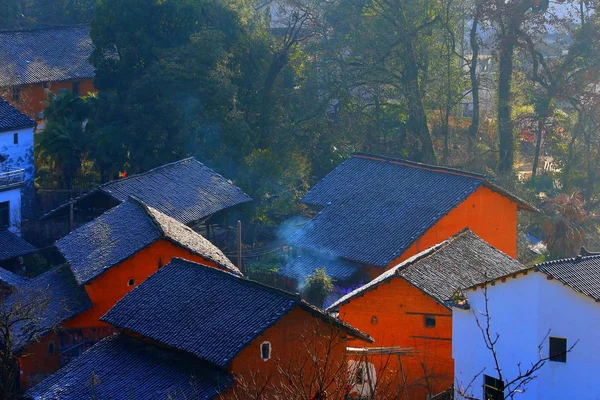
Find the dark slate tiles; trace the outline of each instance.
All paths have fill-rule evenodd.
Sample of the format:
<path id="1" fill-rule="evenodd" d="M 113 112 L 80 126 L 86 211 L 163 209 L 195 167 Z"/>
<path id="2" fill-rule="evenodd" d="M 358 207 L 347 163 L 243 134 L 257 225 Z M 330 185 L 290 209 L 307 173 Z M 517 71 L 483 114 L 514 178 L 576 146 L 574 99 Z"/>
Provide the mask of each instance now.
<path id="1" fill-rule="evenodd" d="M 127 201 L 110 210 L 56 242 L 56 246 L 61 252 L 69 264 L 78 283 L 83 284 L 98 276 L 108 269 L 131 256 L 162 237 L 162 233 L 141 205 L 134 201 Z"/>
<path id="2" fill-rule="evenodd" d="M 215 398 L 232 384 L 232 377 L 227 373 L 192 356 L 165 350 L 122 334 L 116 334 L 101 341 L 70 363 L 26 393 L 26 398 L 40 400 L 61 400 L 100 399 L 123 400 L 135 399 L 154 400 L 185 400 L 189 399 L 206 400 Z"/>
<path id="3" fill-rule="evenodd" d="M 10 231 L 6 229 L 0 229 L 0 262 L 32 253 L 38 251 L 35 247 L 20 237 L 16 235 Z"/>
<path id="4" fill-rule="evenodd" d="M 29 127 L 33 127 L 35 125 L 35 121 L 27 116 L 5 100 L 0 98 L 0 132 L 25 128 Z"/>
<path id="5" fill-rule="evenodd" d="M 478 237 L 473 232 L 467 230 L 456 235 L 444 242 L 424 251 L 392 268 L 370 282 L 340 299 L 329 308 L 333 310 L 383 283 L 395 278 L 402 278 L 443 304 L 448 302 L 456 291 L 470 287 L 477 284 L 523 270 L 524 266 L 514 259 L 496 249 Z"/>
<path id="6" fill-rule="evenodd" d="M 304 253 L 289 262 L 276 272 L 277 274 L 303 282 L 308 277 L 312 275 L 318 268 L 324 268 L 328 276 L 337 281 L 343 281 L 350 278 L 360 271 L 360 265 L 337 258 L 334 258 L 319 254 Z"/>
<path id="7" fill-rule="evenodd" d="M 171 263 L 162 268 L 121 300 L 101 319 L 119 328 L 124 328 L 173 348 L 185 351 L 223 368 L 245 347 L 257 336 L 280 319 L 299 303 L 299 299 L 294 296 L 236 276 L 232 274 L 180 259 L 174 259 Z"/>
<path id="8" fill-rule="evenodd" d="M 83 288 L 78 285 L 67 265 L 62 265 L 26 282 L 20 286 L 2 302 L 3 316 L 10 310 L 14 313 L 16 318 L 22 317 L 24 313 L 13 312 L 18 309 L 26 309 L 31 317 L 19 324 L 14 324 L 13 341 L 13 347 L 17 350 L 28 344 L 29 334 L 27 334 L 28 324 L 32 324 L 39 333 L 37 337 L 41 337 L 44 333 L 57 327 L 63 322 L 90 308 L 91 304 Z"/>
<path id="9" fill-rule="evenodd" d="M 594 255 L 592 256 L 580 256 L 573 258 L 550 261 L 536 265 L 535 269 L 541 271 L 577 291 L 600 302 L 600 255 Z"/>
<path id="10" fill-rule="evenodd" d="M 70 27 L 55 27 L 27 30 L 0 32 L 0 87 L 46 82 L 51 82 L 75 79 L 92 78 L 95 70 L 88 60 L 93 50 L 93 46 L 89 33 L 89 26 L 72 26 Z"/>
<path id="11" fill-rule="evenodd" d="M 388 159 L 374 159 L 368 156 L 356 155 L 340 165 L 312 189 L 304 198 L 304 202 L 324 207 L 322 211 L 290 238 L 290 244 L 314 252 L 319 252 L 367 264 L 383 267 L 403 253 L 406 249 L 433 225 L 480 187 L 485 181 L 483 176 Z"/>

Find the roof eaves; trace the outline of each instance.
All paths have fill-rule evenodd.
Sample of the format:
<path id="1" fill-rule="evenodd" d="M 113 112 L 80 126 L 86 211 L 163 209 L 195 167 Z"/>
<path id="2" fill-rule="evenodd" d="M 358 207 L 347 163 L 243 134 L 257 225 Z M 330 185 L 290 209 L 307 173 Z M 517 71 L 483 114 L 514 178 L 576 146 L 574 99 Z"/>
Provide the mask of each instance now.
<path id="1" fill-rule="evenodd" d="M 299 304 L 302 309 L 321 319 L 327 323 L 333 324 L 341 328 L 357 339 L 359 339 L 369 343 L 374 343 L 374 339 L 370 335 L 331 315 L 325 311 L 303 300 L 301 300 Z"/>
<path id="2" fill-rule="evenodd" d="M 100 185 L 84 193 L 72 200 L 73 204 L 74 204 L 86 198 L 96 194 L 100 192 L 109 196 L 119 203 L 121 202 L 113 196 L 109 191 L 102 190 L 102 185 Z M 69 206 L 70 205 L 70 201 L 59 206 L 40 217 L 40 221 L 43 221 L 53 217 L 53 216 Z"/>
<path id="3" fill-rule="evenodd" d="M 538 213 L 541 211 L 530 203 L 524 200 L 495 184 L 486 179 L 484 183 L 485 187 L 507 198 L 516 203 L 518 207 L 522 210 Z"/>

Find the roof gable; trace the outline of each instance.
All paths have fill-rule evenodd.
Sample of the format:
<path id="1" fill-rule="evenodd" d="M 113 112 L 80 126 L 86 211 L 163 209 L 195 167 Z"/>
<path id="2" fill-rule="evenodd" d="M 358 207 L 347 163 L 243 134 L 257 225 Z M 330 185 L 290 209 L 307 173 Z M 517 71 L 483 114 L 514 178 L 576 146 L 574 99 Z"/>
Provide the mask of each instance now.
<path id="1" fill-rule="evenodd" d="M 430 228 L 481 186 L 485 186 L 497 192 L 501 190 L 487 182 L 483 175 L 406 161 L 361 154 L 357 154 L 344 162 L 322 180 L 303 198 L 303 202 L 324 207 L 322 211 L 289 239 L 290 244 L 312 251 L 325 253 L 363 263 L 383 267 L 398 257 Z"/>
<path id="2" fill-rule="evenodd" d="M 331 310 L 351 301 L 368 291 L 377 288 L 379 284 L 398 278 L 403 279 L 427 294 L 440 303 L 447 305 L 456 291 L 469 287 L 480 282 L 523 270 L 525 268 L 519 262 L 491 246 L 470 231 L 466 230 L 439 244 L 428 249 L 390 269 L 375 279 L 358 289 L 341 298 L 329 308 Z"/>
<path id="3" fill-rule="evenodd" d="M 534 267 L 535 270 L 542 272 L 568 286 L 575 291 L 590 297 L 597 301 L 600 301 L 600 255 L 595 255 L 591 256 L 578 256 L 573 258 L 550 261 L 539 264 Z"/>
<path id="4" fill-rule="evenodd" d="M 127 200 L 130 196 L 134 196 L 155 209 L 185 224 L 189 224 L 207 217 L 217 212 L 252 200 L 241 189 L 194 158 L 189 158 L 172 163 L 163 165 L 143 173 L 107 183 L 79 197 L 75 202 L 82 200 L 100 191 L 120 202 Z M 41 217 L 46 219 L 65 211 L 70 204 L 65 204 Z"/>
<path id="5" fill-rule="evenodd" d="M 233 383 L 230 375 L 193 357 L 163 349 L 121 334 L 116 334 L 101 341 L 77 358 L 26 393 L 26 398 L 73 400 L 94 398 L 103 399 L 119 399 L 123 398 L 155 400 L 174 399 L 194 399 L 203 400 L 212 399 Z M 92 375 L 96 381 L 95 386 L 89 385 Z"/>
<path id="6" fill-rule="evenodd" d="M 225 257 L 221 251 L 200 235 L 172 218 L 168 217 L 133 197 L 105 213 L 56 242 L 56 246 L 68 262 L 78 283 L 84 284 L 97 277 L 105 271 L 127 259 L 158 240 L 165 238 L 190 251 L 236 273 L 240 273 L 238 269 Z"/>
<path id="7" fill-rule="evenodd" d="M 320 310 L 302 302 L 299 297 L 225 272 L 180 259 L 174 259 L 117 303 L 101 320 L 172 347 L 195 355 L 225 369 L 236 355 L 264 331 L 297 306 L 329 322 L 337 324 L 359 338 L 361 334 Z"/>
<path id="8" fill-rule="evenodd" d="M 27 30 L 9 31 L 0 32 L 0 87 L 46 82 L 53 82 L 94 77 L 94 69 L 88 60 L 93 50 L 93 45 L 89 33 L 89 26 L 72 26 L 70 27 L 53 27 Z"/>
<path id="9" fill-rule="evenodd" d="M 35 127 L 35 121 L 20 111 L 7 101 L 0 98 L 0 132 L 2 132 L 19 129 L 31 127 Z"/>

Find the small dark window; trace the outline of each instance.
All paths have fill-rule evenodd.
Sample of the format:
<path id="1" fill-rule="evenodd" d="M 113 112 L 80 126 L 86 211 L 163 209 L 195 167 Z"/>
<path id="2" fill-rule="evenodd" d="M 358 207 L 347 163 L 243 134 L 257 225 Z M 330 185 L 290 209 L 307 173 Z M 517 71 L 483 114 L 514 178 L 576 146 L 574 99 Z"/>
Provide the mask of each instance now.
<path id="1" fill-rule="evenodd" d="M 19 101 L 20 97 L 20 88 L 18 87 L 13 87 L 12 90 L 12 100 L 15 101 Z"/>
<path id="2" fill-rule="evenodd" d="M 566 363 L 567 353 L 567 339 L 561 338 L 549 337 L 549 357 L 550 361 Z"/>
<path id="3" fill-rule="evenodd" d="M 436 321 L 435 316 L 424 316 L 424 321 L 425 327 L 430 328 L 435 328 L 436 325 Z"/>
<path id="4" fill-rule="evenodd" d="M 0 155 L 0 163 L 2 163 L 6 161 L 7 159 L 7 157 L 1 154 Z"/>
<path id="5" fill-rule="evenodd" d="M 55 346 L 54 342 L 49 342 L 48 345 L 48 353 L 50 354 L 54 354 L 55 352 Z"/>
<path id="6" fill-rule="evenodd" d="M 0 202 L 0 227 L 5 227 L 9 226 L 10 222 L 9 213 L 10 206 L 10 202 Z"/>
<path id="7" fill-rule="evenodd" d="M 269 360 L 271 357 L 271 346 L 270 342 L 263 342 L 261 345 L 261 358 L 265 361 Z"/>
<path id="8" fill-rule="evenodd" d="M 371 320 L 371 324 L 375 325 L 378 324 L 378 317 L 376 316 L 372 316 Z"/>
<path id="9" fill-rule="evenodd" d="M 14 133 L 13 138 L 13 142 L 14 144 L 18 144 L 19 142 L 19 138 L 18 133 Z"/>
<path id="10" fill-rule="evenodd" d="M 504 382 L 500 380 L 490 376 L 484 374 L 484 400 L 504 400 Z"/>
<path id="11" fill-rule="evenodd" d="M 80 92 L 79 86 L 79 82 L 73 82 L 72 87 L 72 94 L 75 96 L 79 96 L 79 90 Z"/>
<path id="12" fill-rule="evenodd" d="M 135 286 L 135 281 L 132 277 L 132 279 L 129 279 L 128 284 L 128 286 Z"/>

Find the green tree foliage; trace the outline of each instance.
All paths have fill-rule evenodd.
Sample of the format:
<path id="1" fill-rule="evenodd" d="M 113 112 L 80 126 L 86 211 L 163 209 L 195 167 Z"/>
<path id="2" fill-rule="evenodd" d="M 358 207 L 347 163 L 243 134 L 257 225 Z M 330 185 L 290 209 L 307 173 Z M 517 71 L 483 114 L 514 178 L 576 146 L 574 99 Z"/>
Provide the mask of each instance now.
<path id="1" fill-rule="evenodd" d="M 303 291 L 303 296 L 308 302 L 322 308 L 327 298 L 333 289 L 333 284 L 330 277 L 326 273 L 325 268 L 317 269 L 311 276 L 307 278 Z"/>

